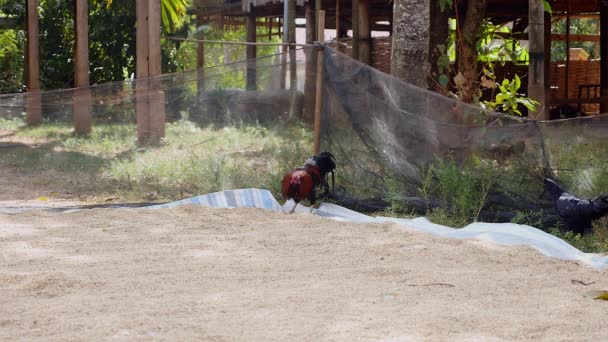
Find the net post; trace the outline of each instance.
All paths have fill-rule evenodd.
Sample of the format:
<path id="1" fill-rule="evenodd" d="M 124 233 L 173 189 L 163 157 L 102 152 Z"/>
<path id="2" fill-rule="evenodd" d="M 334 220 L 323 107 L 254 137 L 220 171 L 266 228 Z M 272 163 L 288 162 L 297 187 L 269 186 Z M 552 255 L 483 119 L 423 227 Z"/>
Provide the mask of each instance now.
<path id="1" fill-rule="evenodd" d="M 247 45 L 246 48 L 247 70 L 246 75 L 246 86 L 247 90 L 256 90 L 257 88 L 256 80 L 257 76 L 256 69 L 256 54 L 257 50 L 255 45 Z M 246 17 L 246 41 L 249 43 L 256 43 L 256 23 L 257 17 L 254 12 L 249 12 Z"/>
<path id="2" fill-rule="evenodd" d="M 316 79 L 316 94 L 314 126 L 314 154 L 317 155 L 320 151 L 320 141 L 321 121 L 322 99 L 323 77 L 324 55 L 323 47 L 318 49 Z M 317 25 L 318 23 L 317 31 L 318 41 L 322 44 L 325 39 L 324 35 L 325 23 L 325 11 L 321 10 L 317 19 Z"/>

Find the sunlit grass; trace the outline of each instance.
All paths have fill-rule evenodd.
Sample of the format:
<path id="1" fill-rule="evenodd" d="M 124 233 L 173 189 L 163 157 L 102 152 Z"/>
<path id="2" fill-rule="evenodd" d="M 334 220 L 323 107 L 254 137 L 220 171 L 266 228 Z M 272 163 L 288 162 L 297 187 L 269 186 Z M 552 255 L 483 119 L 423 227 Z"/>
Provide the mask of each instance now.
<path id="1" fill-rule="evenodd" d="M 166 136 L 159 147 L 138 147 L 136 141 L 136 127 L 132 124 L 97 124 L 89 136 L 74 135 L 71 126 L 64 124 L 45 124 L 31 128 L 24 128 L 19 124 L 5 120 L 0 123 L 4 130 L 14 130 L 13 141 L 18 142 L 26 138 L 28 142 L 4 152 L 0 159 L 26 172 L 50 170 L 64 173 L 67 178 L 73 177 L 86 178 L 91 180 L 85 191 L 116 195 L 133 200 L 153 199 L 170 200 L 227 189 L 251 187 L 268 188 L 278 194 L 280 187 L 279 182 L 284 172 L 301 164 L 310 155 L 312 147 L 312 134 L 309 128 L 299 124 L 284 125 L 252 125 L 240 124 L 224 127 L 210 127 L 200 128 L 188 121 L 166 124 Z"/>

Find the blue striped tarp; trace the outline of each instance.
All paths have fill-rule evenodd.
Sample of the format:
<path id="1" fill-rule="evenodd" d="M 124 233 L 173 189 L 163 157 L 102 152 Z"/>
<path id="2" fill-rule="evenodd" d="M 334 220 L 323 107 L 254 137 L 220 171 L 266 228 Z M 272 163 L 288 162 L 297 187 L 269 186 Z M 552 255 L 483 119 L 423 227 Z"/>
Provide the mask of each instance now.
<path id="1" fill-rule="evenodd" d="M 179 206 L 192 204 L 218 208 L 239 208 L 244 207 L 265 209 L 273 211 L 281 211 L 282 207 L 277 201 L 269 190 L 252 188 L 248 189 L 229 190 L 202 195 L 182 200 L 164 204 L 145 207 L 145 209 L 152 209 L 171 208 Z"/>

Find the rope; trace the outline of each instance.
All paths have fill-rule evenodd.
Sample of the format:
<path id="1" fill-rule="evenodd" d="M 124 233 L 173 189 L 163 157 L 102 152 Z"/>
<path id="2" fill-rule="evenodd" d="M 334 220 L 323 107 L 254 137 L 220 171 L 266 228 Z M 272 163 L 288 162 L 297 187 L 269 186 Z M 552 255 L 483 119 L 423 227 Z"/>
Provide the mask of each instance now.
<path id="1" fill-rule="evenodd" d="M 206 40 L 202 40 L 187 38 L 174 37 L 164 36 L 164 38 L 171 40 L 181 41 L 196 42 L 201 43 L 216 44 L 239 45 L 267 46 L 287 46 L 289 45 L 299 47 L 311 47 L 315 44 L 308 44 L 284 43 L 280 42 L 276 43 L 268 42 L 246 42 L 228 41 Z"/>

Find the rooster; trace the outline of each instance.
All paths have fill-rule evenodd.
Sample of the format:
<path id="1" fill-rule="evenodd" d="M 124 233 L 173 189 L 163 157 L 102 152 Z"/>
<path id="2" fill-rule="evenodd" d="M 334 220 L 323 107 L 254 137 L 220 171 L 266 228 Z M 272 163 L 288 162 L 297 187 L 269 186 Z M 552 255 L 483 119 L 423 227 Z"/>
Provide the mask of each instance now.
<path id="1" fill-rule="evenodd" d="M 600 218 L 608 213 L 608 195 L 599 196 L 593 199 L 579 198 L 563 190 L 557 183 L 548 178 L 544 180 L 545 188 L 550 194 L 553 199 L 556 212 L 567 224 L 575 233 L 583 234 L 592 227 L 592 221 Z"/>
<path id="2" fill-rule="evenodd" d="M 318 155 L 312 157 L 307 160 L 303 167 L 295 169 L 285 175 L 282 181 L 282 195 L 285 200 L 293 199 L 295 204 L 289 213 L 293 213 L 300 200 L 307 199 L 311 206 L 311 211 L 317 199 L 317 190 L 323 190 L 323 195 L 327 195 L 329 191 L 329 186 L 327 180 L 327 174 L 331 172 L 332 176 L 332 188 L 334 181 L 334 171 L 336 167 L 336 161 L 334 156 L 328 152 L 323 152 Z"/>

